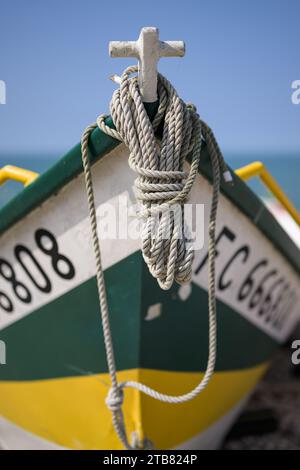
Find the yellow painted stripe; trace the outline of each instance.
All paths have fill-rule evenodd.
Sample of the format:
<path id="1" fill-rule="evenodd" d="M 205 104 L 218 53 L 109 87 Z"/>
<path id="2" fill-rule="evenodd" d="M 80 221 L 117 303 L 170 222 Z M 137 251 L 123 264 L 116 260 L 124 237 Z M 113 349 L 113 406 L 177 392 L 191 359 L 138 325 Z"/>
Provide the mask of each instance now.
<path id="1" fill-rule="evenodd" d="M 30 432 L 64 447 L 75 449 L 117 449 L 121 448 L 112 426 L 110 413 L 107 409 L 104 401 L 109 388 L 109 376 L 105 374 L 69 378 L 19 382 L 0 382 L 0 412 L 2 416 Z M 267 367 L 266 363 L 250 369 L 228 372 L 217 372 L 206 390 L 193 401 L 178 405 L 163 404 L 132 390 L 126 390 L 124 406 L 125 418 L 129 433 L 137 430 L 141 437 L 145 435 L 160 449 L 175 447 L 205 430 L 233 408 L 253 387 Z M 140 380 L 163 392 L 173 394 L 182 394 L 191 389 L 200 380 L 200 374 L 192 373 L 137 369 L 119 372 L 119 380 Z"/>

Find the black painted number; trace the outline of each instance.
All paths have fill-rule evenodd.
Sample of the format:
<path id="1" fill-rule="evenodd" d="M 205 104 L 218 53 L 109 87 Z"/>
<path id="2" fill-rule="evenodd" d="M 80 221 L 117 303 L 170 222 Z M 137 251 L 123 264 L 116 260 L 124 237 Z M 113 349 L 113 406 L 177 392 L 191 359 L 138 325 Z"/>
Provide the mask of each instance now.
<path id="1" fill-rule="evenodd" d="M 13 312 L 13 306 L 12 302 L 8 296 L 3 292 L 0 292 L 0 306 L 5 312 L 9 313 Z"/>
<path id="2" fill-rule="evenodd" d="M 75 270 L 73 265 L 71 261 L 65 256 L 59 253 L 58 244 L 53 234 L 47 230 L 43 229 L 40 229 L 35 232 L 35 238 L 37 245 L 43 253 L 51 257 L 52 266 L 54 270 L 58 275 L 64 279 L 72 279 L 75 274 Z"/>
<path id="3" fill-rule="evenodd" d="M 22 245 L 17 245 L 14 250 L 16 258 L 32 282 L 40 291 L 47 293 L 51 291 L 52 286 L 49 278 L 41 266 L 32 253 L 26 246 Z M 36 279 L 32 273 L 32 265 L 31 268 L 27 266 L 26 259 L 30 261 L 38 275 L 38 279 Z"/>
<path id="4" fill-rule="evenodd" d="M 49 231 L 45 229 L 38 229 L 35 233 L 35 240 L 38 247 L 42 252 L 50 258 L 52 266 L 56 274 L 63 279 L 70 280 L 75 276 L 75 269 L 71 261 L 64 255 L 59 252 L 58 244 L 54 235 Z M 16 260 L 28 277 L 35 288 L 44 293 L 50 293 L 52 289 L 52 284 L 48 274 L 30 249 L 24 245 L 19 244 L 14 247 L 14 255 Z M 12 264 L 4 258 L 0 258 L 0 276 L 10 285 L 15 296 L 22 302 L 27 304 L 32 301 L 32 296 L 31 292 L 25 284 L 21 282 Z M 0 290 L 0 310 L 11 314 L 14 310 L 14 304 L 10 297 L 4 292 Z"/>
<path id="5" fill-rule="evenodd" d="M 11 284 L 14 293 L 19 300 L 25 303 L 30 303 L 32 299 L 32 296 L 28 288 L 21 282 L 17 280 L 15 272 L 11 264 L 7 261 L 0 257 L 0 275 L 7 281 Z"/>

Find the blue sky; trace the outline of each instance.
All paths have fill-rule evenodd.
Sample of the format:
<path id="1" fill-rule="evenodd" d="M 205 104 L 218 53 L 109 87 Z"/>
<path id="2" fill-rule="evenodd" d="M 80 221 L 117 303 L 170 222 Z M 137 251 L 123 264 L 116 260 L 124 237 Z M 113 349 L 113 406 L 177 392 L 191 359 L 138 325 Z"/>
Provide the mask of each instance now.
<path id="1" fill-rule="evenodd" d="M 162 59 L 159 64 L 160 71 L 168 76 L 184 99 L 195 103 L 201 115 L 214 130 L 224 151 L 243 154 L 252 152 L 284 154 L 300 151 L 300 107 L 291 103 L 291 82 L 300 78 L 300 58 L 299 38 L 300 0 L 230 0 L 138 1 L 134 0 L 103 2 L 99 0 L 0 0 L 0 79 L 5 80 L 7 87 L 7 105 L 0 105 L 0 154 L 62 154 L 80 140 L 82 130 L 100 114 L 107 111 L 109 100 L 115 85 L 107 79 L 113 73 L 119 73 L 134 60 L 108 58 L 108 40 L 136 39 L 142 26 L 159 26 L 161 39 L 172 40 L 181 39 L 186 41 L 186 58 Z"/>

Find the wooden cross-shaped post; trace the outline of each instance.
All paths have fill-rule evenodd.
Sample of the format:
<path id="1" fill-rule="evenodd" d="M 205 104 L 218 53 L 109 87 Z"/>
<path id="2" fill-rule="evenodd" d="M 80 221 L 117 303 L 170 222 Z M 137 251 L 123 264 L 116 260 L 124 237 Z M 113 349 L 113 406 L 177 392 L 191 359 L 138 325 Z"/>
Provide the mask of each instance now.
<path id="1" fill-rule="evenodd" d="M 143 27 L 137 41 L 111 41 L 109 44 L 109 53 L 111 57 L 134 57 L 138 58 L 139 64 L 139 85 L 142 97 L 144 102 L 151 103 L 157 101 L 157 63 L 160 57 L 169 57 L 184 56 L 185 52 L 185 45 L 183 41 L 159 41 L 159 28 L 151 27 Z"/>

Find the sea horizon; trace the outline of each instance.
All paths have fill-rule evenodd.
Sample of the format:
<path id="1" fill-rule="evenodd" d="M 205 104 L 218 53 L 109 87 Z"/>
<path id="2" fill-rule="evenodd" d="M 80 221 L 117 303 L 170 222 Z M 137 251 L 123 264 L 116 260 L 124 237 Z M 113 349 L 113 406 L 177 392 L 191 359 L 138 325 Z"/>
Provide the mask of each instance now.
<path id="1" fill-rule="evenodd" d="M 235 151 L 229 152 L 224 151 L 224 157 L 229 166 L 234 170 L 254 161 L 262 161 L 295 206 L 300 210 L 300 188 L 298 176 L 300 173 L 300 153 L 292 152 L 282 156 L 278 153 L 271 154 L 267 152 L 239 152 Z M 57 151 L 49 153 L 43 152 L 39 153 L 35 152 L 31 154 L 27 153 L 0 153 L 0 168 L 8 164 L 23 167 L 41 174 L 46 171 L 60 159 L 66 153 Z M 22 190 L 22 184 L 10 181 L 0 187 L 0 207 L 2 207 L 18 193 Z M 260 198 L 268 199 L 272 196 L 263 185 L 258 178 L 255 178 L 247 183 Z"/>

